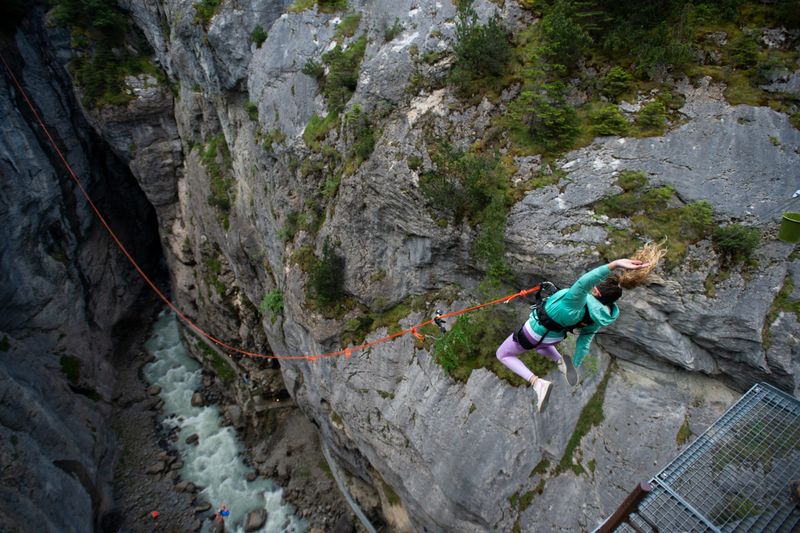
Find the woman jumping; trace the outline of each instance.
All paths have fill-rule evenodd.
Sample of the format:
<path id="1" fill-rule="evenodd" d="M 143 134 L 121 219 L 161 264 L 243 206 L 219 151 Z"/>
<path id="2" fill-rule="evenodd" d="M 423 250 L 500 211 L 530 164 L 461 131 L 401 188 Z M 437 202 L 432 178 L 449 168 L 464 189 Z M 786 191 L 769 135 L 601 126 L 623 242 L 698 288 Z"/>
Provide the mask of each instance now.
<path id="1" fill-rule="evenodd" d="M 610 325 L 618 318 L 619 310 L 615 302 L 622 294 L 622 288 L 631 288 L 640 282 L 619 285 L 625 274 L 610 276 L 611 272 L 617 269 L 650 271 L 656 264 L 635 259 L 618 259 L 584 274 L 568 289 L 561 289 L 548 298 L 544 306 L 544 313 L 533 311 L 527 321 L 503 342 L 496 352 L 497 359 L 512 371 L 530 383 L 537 395 L 537 408 L 540 413 L 545 408 L 553 383 L 536 376 L 517 356 L 531 349 L 557 363 L 560 371 L 572 387 L 578 382 L 575 366 L 580 366 L 583 359 L 587 354 L 595 332 L 601 327 Z M 565 332 L 575 327 L 580 328 L 574 355 L 574 363 L 569 355 L 562 356 L 555 347 L 565 338 Z M 661 257 L 657 254 L 655 262 Z M 647 275 L 638 277 L 644 279 Z"/>

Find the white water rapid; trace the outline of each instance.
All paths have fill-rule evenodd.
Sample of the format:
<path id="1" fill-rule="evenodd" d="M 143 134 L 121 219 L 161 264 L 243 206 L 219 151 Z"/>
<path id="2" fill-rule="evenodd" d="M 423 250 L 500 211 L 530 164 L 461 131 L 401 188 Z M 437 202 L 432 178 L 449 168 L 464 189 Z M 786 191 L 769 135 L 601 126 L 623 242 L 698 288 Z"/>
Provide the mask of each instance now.
<path id="1" fill-rule="evenodd" d="M 144 375 L 151 384 L 161 387 L 160 397 L 164 401 L 162 424 L 168 429 L 179 428 L 179 439 L 175 444 L 184 463 L 180 473 L 182 479 L 204 488 L 199 495 L 213 505 L 210 515 L 224 503 L 230 508 L 232 514 L 225 520 L 226 532 L 244 533 L 244 522 L 248 511 L 264 508 L 268 512 L 267 522 L 259 531 L 265 533 L 281 532 L 300 533 L 306 530 L 305 522 L 294 516 L 292 507 L 281 504 L 281 488 L 271 481 L 260 477 L 250 483 L 245 479 L 249 470 L 239 456 L 241 446 L 232 427 L 221 427 L 218 406 L 191 407 L 191 397 L 200 387 L 202 381 L 200 365 L 190 357 L 181 342 L 176 319 L 172 313 L 163 312 L 154 327 L 152 336 L 144 346 L 157 359 L 144 367 Z M 196 433 L 199 437 L 199 445 L 185 444 L 186 437 Z M 208 531 L 212 521 L 203 520 L 203 531 Z"/>

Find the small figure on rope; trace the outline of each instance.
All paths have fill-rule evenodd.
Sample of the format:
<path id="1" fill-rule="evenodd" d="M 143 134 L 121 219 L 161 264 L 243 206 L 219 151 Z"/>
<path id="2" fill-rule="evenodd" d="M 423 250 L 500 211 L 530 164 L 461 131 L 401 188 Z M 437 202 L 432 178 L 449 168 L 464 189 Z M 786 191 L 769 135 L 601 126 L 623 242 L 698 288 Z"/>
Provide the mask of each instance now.
<path id="1" fill-rule="evenodd" d="M 442 319 L 443 312 L 439 309 L 437 309 L 434 316 L 433 320 L 437 327 L 439 327 L 441 333 L 443 334 L 447 333 L 446 327 L 444 325 L 446 322 L 446 320 Z"/>
<path id="2" fill-rule="evenodd" d="M 553 383 L 537 376 L 519 359 L 520 355 L 533 348 L 541 355 L 554 361 L 570 386 L 577 384 L 577 373 L 575 367 L 580 365 L 587 354 L 594 335 L 601 327 L 611 325 L 619 315 L 619 310 L 615 302 L 622 294 L 622 289 L 631 289 L 644 283 L 666 250 L 659 245 L 650 243 L 646 245 L 631 258 L 618 259 L 582 275 L 570 288 L 557 291 L 531 312 L 530 318 L 502 343 L 496 353 L 497 359 L 516 374 L 530 383 L 537 395 L 537 409 L 540 413 L 546 406 Z M 565 338 L 565 333 L 575 328 L 580 328 L 573 357 L 560 354 L 555 346 Z M 611 276 L 612 271 L 619 269 L 625 271 Z"/>

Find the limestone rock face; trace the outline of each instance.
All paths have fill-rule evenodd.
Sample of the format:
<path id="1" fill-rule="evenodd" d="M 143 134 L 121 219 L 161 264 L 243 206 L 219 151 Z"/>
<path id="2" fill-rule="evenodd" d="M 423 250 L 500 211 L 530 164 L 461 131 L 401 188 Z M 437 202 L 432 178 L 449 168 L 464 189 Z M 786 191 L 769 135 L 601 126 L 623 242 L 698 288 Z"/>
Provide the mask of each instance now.
<path id="1" fill-rule="evenodd" d="M 564 173 L 559 184 L 530 190 L 511 208 L 505 233 L 506 259 L 521 285 L 541 277 L 565 286 L 600 260 L 597 248 L 609 239 L 610 226 L 624 227 L 629 221 L 598 218 L 591 205 L 621 190 L 615 182 L 621 170 L 644 171 L 652 184 L 673 186 L 680 201 L 708 200 L 720 224 L 738 220 L 766 231 L 753 269 L 717 279 L 719 261 L 709 240 L 690 246 L 684 264 L 623 298 L 621 319 L 595 340 L 594 367 L 581 368 L 582 386 L 570 391 L 557 373 L 549 409 L 538 415 L 530 388 L 513 387 L 486 369 L 475 370 L 465 384 L 447 376 L 431 352 L 408 335 L 343 358 L 281 361 L 285 388 L 316 426 L 370 516 L 402 529 L 424 531 L 591 530 L 635 484 L 673 456 L 680 447 L 675 437 L 686 424 L 695 435 L 735 397 L 721 382 L 741 390 L 762 379 L 797 394 L 800 389 L 797 349 L 800 325 L 794 314 L 772 308 L 780 288 L 800 286 L 800 265 L 789 246 L 774 240 L 774 227 L 796 187 L 796 169 L 800 167 L 800 134 L 783 114 L 764 108 L 727 105 L 720 86 L 685 83 L 677 88 L 685 98 L 682 124 L 661 137 L 637 139 L 601 138 L 548 166 L 540 158 L 518 158 L 515 184 L 545 171 Z M 485 275 L 471 254 L 479 229 L 468 224 L 442 224 L 420 189 L 420 178 L 436 164 L 430 155 L 438 139 L 464 150 L 482 139 L 518 89 L 511 86 L 498 100 L 465 104 L 442 82 L 430 90 L 414 85 L 420 80 L 444 80 L 451 57 L 424 62 L 453 46 L 455 4 L 433 0 L 352 0 L 348 9 L 362 14 L 354 36 L 339 31 L 345 14 L 287 10 L 289 0 L 223 2 L 207 23 L 198 20 L 192 0 L 121 2 L 154 50 L 154 62 L 168 74 L 174 93 L 144 77 L 127 80 L 136 98 L 124 108 L 82 111 L 113 152 L 115 162 L 127 165 L 156 211 L 173 297 L 184 313 L 218 338 L 249 351 L 313 355 L 339 349 L 342 334 L 364 309 L 379 313 L 424 294 L 427 308 L 459 309 L 476 303 L 465 296 Z M 73 264 L 82 266 L 92 280 L 119 272 L 100 260 L 107 247 L 82 245 L 76 235 L 96 237 L 83 204 L 61 201 L 75 192 L 40 165 L 47 158 L 27 127 L 22 144 L 2 145 L 25 121 L 11 112 L 0 142 L 4 174 L 28 174 L 36 187 L 9 186 L 8 234 L 2 236 L 2 294 L 11 304 L 1 327 L 15 335 L 25 327 L 49 332 L 84 324 L 91 308 L 100 326 L 112 324 L 133 290 L 132 284 L 82 300 Z M 307 126 L 329 112 L 317 81 L 302 70 L 338 44 L 346 48 L 365 33 L 368 39 L 355 90 L 342 116 L 358 106 L 373 121 L 375 149 L 361 164 L 334 175 L 335 163 L 352 151 L 353 135 L 342 118 L 314 148 Z M 308 299 L 309 266 L 328 240 L 344 256 L 344 289 L 352 304 L 340 317 L 323 316 Z M 231 423 L 246 425 L 279 390 L 274 378 L 278 370 L 264 360 L 234 357 L 229 363 L 256 382 L 247 394 L 237 378 L 235 393 L 243 408 L 228 411 Z M 514 1 L 500 2 L 474 2 L 482 21 L 496 13 L 512 29 L 534 22 Z M 606 419 L 589 428 L 570 457 L 564 454 L 582 411 L 589 401 L 602 402 Z M 90 170 L 87 149 L 69 130 L 60 131 L 83 174 Z M 65 105 L 47 105 L 49 122 L 79 113 Z M 67 90 L 37 92 L 53 104 L 69 100 Z M 400 322 L 405 328 L 430 316 L 410 309 Z M 31 54 L 30 29 L 16 41 L 20 56 Z M 269 35 L 261 46 L 249 41 L 257 25 Z M 3 84 L 4 105 L 13 110 L 14 90 Z M 268 295 L 281 294 L 283 308 L 270 310 Z M 433 293 L 448 286 L 466 288 L 446 297 Z M 14 221 L 39 217 L 36 231 Z M 367 342 L 388 335 L 386 327 L 368 334 Z M 21 267 L 37 273 L 18 285 Z M 509 304 L 522 321 L 527 305 Z M 49 235 L 50 240 L 25 239 L 26 232 Z M 16 254 L 37 260 L 10 262 Z M 27 84 L 48 77 L 28 75 Z M 99 361 L 91 370 L 103 376 Z M 397 23 L 396 36 L 385 32 Z"/>
<path id="2" fill-rule="evenodd" d="M 345 259 L 344 274 L 346 294 L 374 311 L 386 310 L 412 296 L 452 285 L 474 287 L 483 275 L 470 258 L 476 228 L 438 224 L 419 187 L 420 175 L 433 167 L 429 134 L 464 149 L 480 139 L 514 93 L 466 107 L 447 89 L 415 91 L 410 81 L 419 73 L 434 80 L 446 75 L 448 58 L 429 66 L 418 57 L 447 50 L 455 30 L 455 7 L 447 1 L 352 1 L 349 9 L 362 15 L 355 35 L 341 39 L 336 30 L 346 14 L 309 10 L 279 14 L 287 4 L 246 2 L 222 7 L 204 29 L 179 2 L 132 6 L 163 67 L 179 85 L 174 111 L 185 160 L 179 173 L 174 221 L 166 238 L 174 292 L 179 304 L 208 329 L 251 349 L 268 345 L 277 354 L 313 354 L 339 348 L 339 335 L 355 313 L 331 320 L 309 309 L 305 302 L 308 276 L 297 257 L 311 250 L 319 256 L 325 239 L 333 240 Z M 465 385 L 446 377 L 429 352 L 403 337 L 348 359 L 280 363 L 287 389 L 315 424 L 342 466 L 367 486 L 391 486 L 414 529 L 465 531 L 511 530 L 520 515 L 523 530 L 536 530 L 547 506 L 584 485 L 587 479 L 560 470 L 524 511 L 508 503 L 539 484 L 538 464 L 559 462 L 581 411 L 601 383 L 608 364 L 602 356 L 576 392 L 557 385 L 548 412 L 536 416 L 530 390 L 510 387 L 486 370 L 475 371 Z M 776 211 L 792 193 L 799 138 L 786 116 L 767 109 L 725 104 L 720 87 L 683 85 L 685 123 L 661 137 L 641 139 L 601 138 L 555 163 L 567 178 L 557 185 L 533 190 L 512 207 L 506 232 L 507 258 L 522 284 L 537 276 L 567 284 L 599 261 L 595 248 L 608 239 L 608 222 L 593 216 L 592 203 L 617 191 L 616 178 L 621 169 L 643 170 L 653 184 L 671 184 L 683 201 L 709 200 L 721 222 L 738 219 L 768 229 L 779 219 Z M 618 381 L 642 366 L 665 376 L 713 375 L 741 389 L 762 378 L 796 391 L 796 318 L 783 313 L 771 324 L 764 324 L 775 295 L 794 270 L 790 247 L 766 239 L 758 254 L 759 267 L 745 276 L 735 271 L 709 295 L 705 282 L 718 263 L 709 241 L 689 249 L 686 265 L 622 300 L 622 317 L 595 346 L 639 366 L 611 369 L 608 405 L 624 416 L 641 417 L 647 406 L 666 410 L 655 387 L 645 388 L 644 398 L 627 410 L 619 407 L 639 391 L 627 389 Z M 371 156 L 354 171 L 343 175 L 332 196 L 320 198 L 320 184 L 331 177 L 322 152 L 308 147 L 302 136 L 313 115 L 324 117 L 328 111 L 316 81 L 301 71 L 309 59 L 317 61 L 339 41 L 346 48 L 365 32 L 369 36 L 357 86 L 347 110 L 358 104 L 380 125 Z M 613 474 L 622 458 L 587 443 L 575 464 L 604 464 L 591 504 L 559 514 L 561 528 L 592 527 L 646 470 L 675 452 L 675 446 L 664 446 Z M 229 212 L 208 205 L 213 177 L 202 157 L 215 138 L 226 145 L 231 156 L 223 176 L 230 179 Z M 512 3 L 474 3 L 483 21 L 496 11 L 510 28 L 530 23 L 530 15 Z M 284 296 L 280 316 L 261 316 L 248 310 L 274 289 Z M 341 125 L 325 135 L 324 143 L 342 155 L 352 142 Z M 518 183 L 544 170 L 541 160 L 520 160 Z M 242 46 L 257 22 L 269 35 L 261 46 Z M 677 431 L 682 419 L 665 417 L 662 432 Z M 401 30 L 387 41 L 385 29 L 397 22 Z M 632 435 L 630 447 L 644 446 L 645 436 Z M 409 324 L 428 318 L 414 313 L 403 322 Z M 618 487 L 600 496 L 604 482 Z M 765 350 L 764 331 L 773 339 Z M 688 397 L 676 392 L 676 405 Z M 387 333 L 377 329 L 367 340 Z M 473 302 L 453 302 L 453 309 Z M 596 431 L 612 432 L 607 423 Z"/>

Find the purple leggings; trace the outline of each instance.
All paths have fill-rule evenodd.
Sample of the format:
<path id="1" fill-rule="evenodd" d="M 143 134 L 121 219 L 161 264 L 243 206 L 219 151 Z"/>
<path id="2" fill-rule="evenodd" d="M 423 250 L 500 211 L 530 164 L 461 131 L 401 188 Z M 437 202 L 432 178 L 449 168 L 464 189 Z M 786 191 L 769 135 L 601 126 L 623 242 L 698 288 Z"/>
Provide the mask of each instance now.
<path id="1" fill-rule="evenodd" d="M 496 353 L 498 360 L 512 371 L 527 381 L 534 375 L 519 358 L 518 356 L 527 351 L 524 347 L 515 341 L 512 334 L 501 344 Z M 560 354 L 555 347 L 562 340 L 558 340 L 554 342 L 542 342 L 534 349 L 540 354 L 550 359 L 556 363 L 561 360 Z M 521 330 L 531 344 L 536 344 L 539 339 L 533 336 L 527 324 Z"/>

